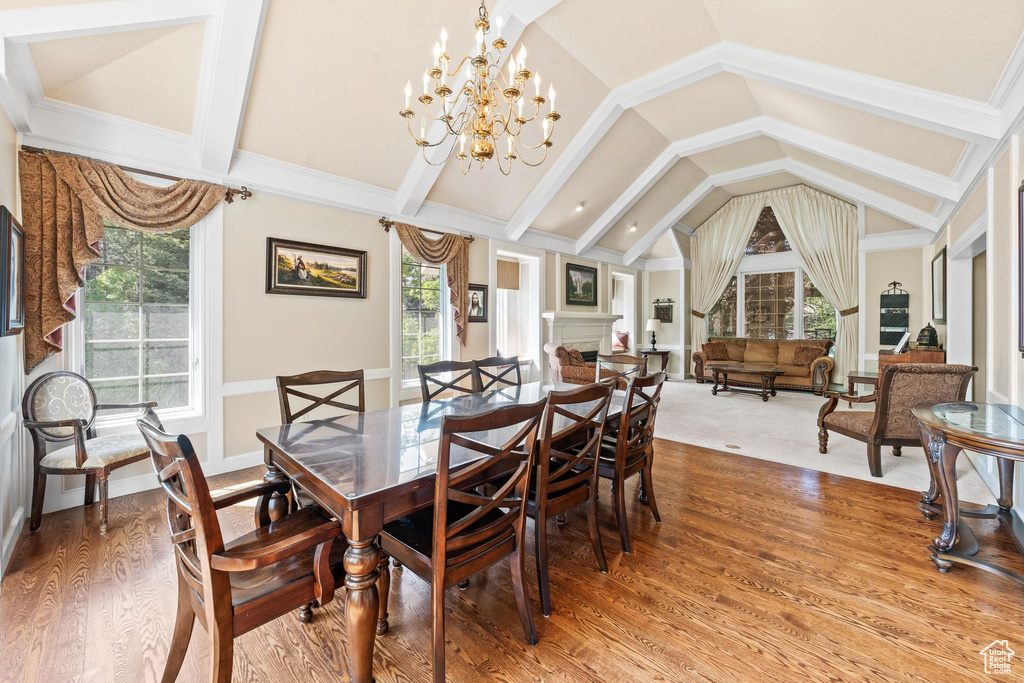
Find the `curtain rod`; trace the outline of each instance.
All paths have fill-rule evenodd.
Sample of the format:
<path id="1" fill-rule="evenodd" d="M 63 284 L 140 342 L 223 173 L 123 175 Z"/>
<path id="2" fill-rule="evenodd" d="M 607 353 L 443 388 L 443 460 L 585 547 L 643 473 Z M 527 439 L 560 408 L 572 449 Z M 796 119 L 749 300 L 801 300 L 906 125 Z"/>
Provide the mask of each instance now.
<path id="1" fill-rule="evenodd" d="M 135 173 L 163 179 L 175 182 L 186 180 L 185 178 L 170 175 L 117 164 L 111 164 L 128 173 Z M 95 160 L 89 157 L 25 145 L 22 145 L 22 151 L 37 154 L 43 154 L 52 153 L 67 156 L 97 161 L 101 163 L 111 163 L 100 160 Z M 242 186 L 241 189 L 227 188 L 229 194 L 227 199 L 228 203 L 232 203 L 235 195 L 239 195 L 243 201 L 252 196 L 252 192 L 248 190 L 246 186 Z"/>
<path id="2" fill-rule="evenodd" d="M 390 231 L 391 227 L 393 227 L 394 222 L 389 219 L 385 216 L 382 216 L 378 221 L 382 226 L 386 233 Z M 467 236 L 464 236 L 467 241 L 471 242 L 475 241 L 475 237 L 471 235 Z M 443 234 L 433 230 L 425 229 L 429 232 Z"/>

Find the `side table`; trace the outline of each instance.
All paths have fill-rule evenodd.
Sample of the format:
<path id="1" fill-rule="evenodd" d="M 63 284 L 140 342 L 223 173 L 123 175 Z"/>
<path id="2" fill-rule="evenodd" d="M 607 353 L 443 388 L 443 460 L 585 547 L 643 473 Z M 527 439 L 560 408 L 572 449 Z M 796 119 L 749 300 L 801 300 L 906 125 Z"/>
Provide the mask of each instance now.
<path id="1" fill-rule="evenodd" d="M 671 352 L 667 350 L 647 349 L 639 349 L 638 352 L 642 357 L 646 359 L 650 356 L 656 356 L 660 357 L 661 366 L 659 371 L 666 372 L 669 358 Z"/>

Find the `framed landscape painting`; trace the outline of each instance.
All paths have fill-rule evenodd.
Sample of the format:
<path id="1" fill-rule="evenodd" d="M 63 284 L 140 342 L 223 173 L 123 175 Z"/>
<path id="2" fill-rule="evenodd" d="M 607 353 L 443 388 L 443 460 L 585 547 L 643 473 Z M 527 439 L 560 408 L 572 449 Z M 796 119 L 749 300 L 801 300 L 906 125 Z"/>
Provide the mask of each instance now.
<path id="1" fill-rule="evenodd" d="M 567 263 L 566 270 L 565 303 L 570 305 L 597 306 L 597 269 L 590 267 Z"/>
<path id="2" fill-rule="evenodd" d="M 0 336 L 14 335 L 22 331 L 25 324 L 24 286 L 24 252 L 25 246 L 24 233 L 20 226 L 6 207 L 0 206 Z"/>
<path id="3" fill-rule="evenodd" d="M 338 247 L 299 242 L 269 237 L 267 243 L 267 273 L 266 292 L 273 294 L 366 298 L 366 252 Z"/>

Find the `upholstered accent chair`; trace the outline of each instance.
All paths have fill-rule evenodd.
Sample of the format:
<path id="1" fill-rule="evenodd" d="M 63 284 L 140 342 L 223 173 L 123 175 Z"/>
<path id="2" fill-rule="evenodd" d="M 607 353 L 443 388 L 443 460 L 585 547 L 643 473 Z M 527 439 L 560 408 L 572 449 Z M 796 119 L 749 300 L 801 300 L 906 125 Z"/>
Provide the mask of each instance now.
<path id="1" fill-rule="evenodd" d="M 548 355 L 552 382 L 559 382 L 584 385 L 594 383 L 597 377 L 597 362 L 585 362 L 577 350 L 560 345 L 548 343 L 543 346 L 545 351 Z M 622 373 L 609 367 L 602 367 L 600 373 L 601 380 L 619 377 Z M 624 390 L 627 384 L 623 380 L 618 388 Z"/>
<path id="2" fill-rule="evenodd" d="M 98 404 L 94 389 L 83 376 L 67 371 L 47 373 L 35 380 L 25 392 L 22 407 L 25 425 L 32 437 L 33 445 L 34 479 L 30 531 L 37 531 L 40 525 L 47 475 L 85 475 L 85 507 L 93 505 L 95 489 L 99 489 L 100 534 L 106 534 L 108 522 L 108 478 L 111 471 L 149 457 L 149 449 L 138 430 L 97 437 L 95 426 L 96 412 L 114 410 L 142 410 L 144 420 L 158 427 L 162 426 L 154 410 L 158 406 L 154 401 L 125 404 Z M 72 442 L 48 453 L 47 444 Z"/>
<path id="3" fill-rule="evenodd" d="M 880 377 L 878 390 L 869 396 L 859 397 L 826 392 L 827 403 L 819 410 L 818 424 L 819 451 L 823 454 L 827 453 L 829 432 L 835 432 L 866 443 L 869 468 L 872 476 L 882 477 L 881 446 L 892 446 L 894 456 L 900 456 L 902 446 L 921 446 L 918 424 L 912 413 L 912 408 L 920 402 L 963 402 L 968 384 L 978 368 L 965 365 L 951 364 L 922 364 L 908 363 L 887 366 Z M 840 401 L 874 404 L 874 411 L 858 410 L 836 410 Z"/>

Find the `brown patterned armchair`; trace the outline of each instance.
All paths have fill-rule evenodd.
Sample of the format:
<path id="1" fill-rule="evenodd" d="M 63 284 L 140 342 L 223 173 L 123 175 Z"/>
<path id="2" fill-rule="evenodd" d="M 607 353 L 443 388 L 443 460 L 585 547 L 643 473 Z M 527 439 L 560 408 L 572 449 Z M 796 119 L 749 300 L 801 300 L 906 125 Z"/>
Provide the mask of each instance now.
<path id="1" fill-rule="evenodd" d="M 950 402 L 963 401 L 969 381 L 979 368 L 965 365 L 945 364 L 908 363 L 887 366 L 882 373 L 877 393 L 862 397 L 851 396 L 830 392 L 824 394 L 828 401 L 819 412 L 818 423 L 819 452 L 826 454 L 830 430 L 866 443 L 869 468 L 872 476 L 882 477 L 881 446 L 892 446 L 894 456 L 900 456 L 902 446 L 921 446 L 918 424 L 911 411 L 914 405 L 921 402 Z M 856 403 L 874 403 L 874 411 L 854 410 L 835 410 L 841 400 Z"/>
<path id="2" fill-rule="evenodd" d="M 595 383 L 597 375 L 597 364 L 593 362 L 584 362 L 578 351 L 559 345 L 548 343 L 543 346 L 549 357 L 549 365 L 551 372 L 551 381 L 583 385 Z M 621 373 L 611 368 L 601 368 L 601 378 L 611 378 L 619 376 Z"/>

